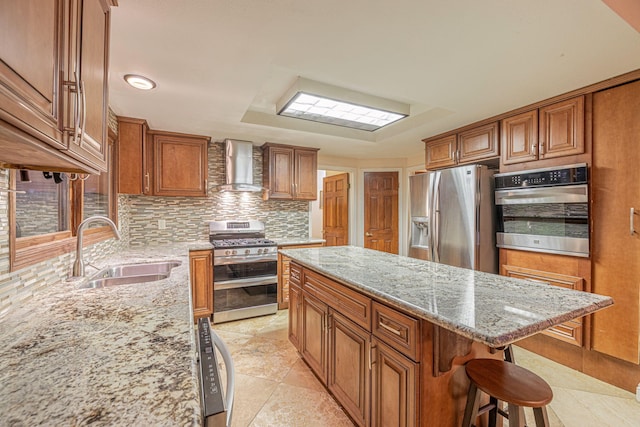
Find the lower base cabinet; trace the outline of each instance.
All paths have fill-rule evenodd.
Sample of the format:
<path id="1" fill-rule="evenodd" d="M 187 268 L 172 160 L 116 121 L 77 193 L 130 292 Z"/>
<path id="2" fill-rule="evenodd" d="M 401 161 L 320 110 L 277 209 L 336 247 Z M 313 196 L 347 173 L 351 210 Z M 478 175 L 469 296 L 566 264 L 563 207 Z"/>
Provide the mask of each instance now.
<path id="1" fill-rule="evenodd" d="M 416 403 L 420 401 L 418 394 L 418 379 L 419 365 L 380 341 L 374 338 L 373 342 L 372 381 L 372 391 L 371 426 L 389 426 L 408 427 L 418 425 Z"/>
<path id="2" fill-rule="evenodd" d="M 300 347 L 300 352 L 309 366 L 325 386 L 327 382 L 327 338 L 328 306 L 311 295 L 307 295 L 303 292 L 301 305 L 302 325 L 302 339 Z"/>
<path id="3" fill-rule="evenodd" d="M 213 266 L 212 257 L 213 255 L 211 250 L 203 250 L 199 251 L 191 251 L 189 255 L 190 263 L 190 276 L 193 310 L 194 324 L 200 317 L 210 317 L 213 313 Z"/>

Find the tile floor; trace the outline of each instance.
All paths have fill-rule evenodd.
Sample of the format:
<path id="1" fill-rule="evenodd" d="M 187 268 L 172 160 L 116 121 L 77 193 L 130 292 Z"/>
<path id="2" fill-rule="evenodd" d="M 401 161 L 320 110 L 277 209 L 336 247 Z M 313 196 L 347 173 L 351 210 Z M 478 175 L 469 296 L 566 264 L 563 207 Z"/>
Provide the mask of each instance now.
<path id="1" fill-rule="evenodd" d="M 337 426 L 353 426 L 349 419 L 334 401 L 300 358 L 287 337 L 287 310 L 281 310 L 276 315 L 214 325 L 214 328 L 227 344 L 233 356 L 236 375 L 236 391 L 232 427 L 291 426 L 318 427 Z M 519 348 L 515 348 L 516 363 L 535 372 L 549 382 L 554 392 L 554 399 L 549 408 L 550 427 L 640 427 L 640 403 L 636 402 L 635 395 L 592 378 Z M 526 419 L 534 420 L 530 412 Z"/>

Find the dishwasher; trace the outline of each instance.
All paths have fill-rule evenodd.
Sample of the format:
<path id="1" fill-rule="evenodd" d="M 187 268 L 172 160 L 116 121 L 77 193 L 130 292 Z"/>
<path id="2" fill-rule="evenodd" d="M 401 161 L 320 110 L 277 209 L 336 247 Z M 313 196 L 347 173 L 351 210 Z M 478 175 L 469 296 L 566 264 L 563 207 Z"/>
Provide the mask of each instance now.
<path id="1" fill-rule="evenodd" d="M 212 330 L 209 318 L 199 318 L 198 323 L 197 346 L 199 364 L 200 400 L 204 427 L 229 427 L 231 423 L 235 385 L 235 376 L 233 363 L 230 352 L 222 339 Z M 219 368 L 216 349 L 223 359 L 226 376 L 226 387 L 224 391 Z"/>

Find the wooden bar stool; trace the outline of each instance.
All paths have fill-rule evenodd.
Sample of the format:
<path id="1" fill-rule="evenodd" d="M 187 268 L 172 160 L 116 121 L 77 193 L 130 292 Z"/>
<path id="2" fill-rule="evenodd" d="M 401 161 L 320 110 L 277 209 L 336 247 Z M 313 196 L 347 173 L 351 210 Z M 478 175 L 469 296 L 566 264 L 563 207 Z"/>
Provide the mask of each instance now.
<path id="1" fill-rule="evenodd" d="M 492 359 L 473 359 L 465 365 L 466 373 L 471 382 L 466 405 L 462 427 L 473 427 L 478 416 L 489 410 L 489 427 L 496 427 L 497 415 L 499 414 L 509 419 L 509 427 L 524 427 L 521 407 L 532 407 L 537 427 L 549 427 L 546 405 L 551 402 L 553 395 L 551 388 L 544 380 L 532 372 L 513 363 Z M 481 391 L 490 396 L 490 402 L 481 408 L 479 407 Z M 500 409 L 499 400 L 508 403 L 508 414 Z"/>

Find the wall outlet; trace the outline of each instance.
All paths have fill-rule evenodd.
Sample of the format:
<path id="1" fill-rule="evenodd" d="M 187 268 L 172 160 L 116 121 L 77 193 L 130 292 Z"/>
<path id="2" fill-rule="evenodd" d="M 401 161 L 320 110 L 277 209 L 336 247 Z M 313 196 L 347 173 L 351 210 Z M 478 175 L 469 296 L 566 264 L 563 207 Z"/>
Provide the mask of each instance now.
<path id="1" fill-rule="evenodd" d="M 159 219 L 158 222 L 158 229 L 162 230 L 166 229 L 166 220 L 162 219 Z"/>

